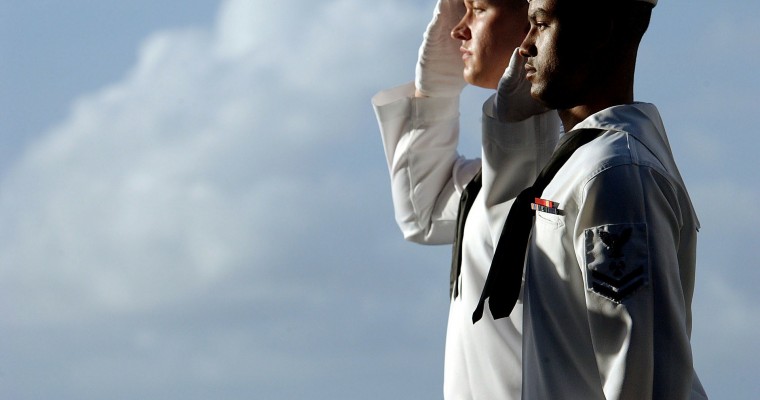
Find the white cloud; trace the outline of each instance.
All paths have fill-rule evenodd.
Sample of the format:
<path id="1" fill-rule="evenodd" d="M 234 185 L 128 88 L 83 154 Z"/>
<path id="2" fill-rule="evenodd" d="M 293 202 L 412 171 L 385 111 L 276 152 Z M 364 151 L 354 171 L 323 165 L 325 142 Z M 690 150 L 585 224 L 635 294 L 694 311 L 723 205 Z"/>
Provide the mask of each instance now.
<path id="1" fill-rule="evenodd" d="M 376 221 L 394 232 L 377 129 L 365 133 L 356 129 L 371 125 L 369 95 L 386 81 L 398 80 L 405 65 L 377 63 L 378 54 L 399 50 L 413 55 L 415 44 L 398 49 L 399 38 L 419 34 L 411 22 L 420 11 L 400 1 L 364 5 L 344 1 L 312 3 L 303 11 L 301 2 L 284 2 L 253 8 L 248 1 L 225 1 L 215 29 L 192 29 L 157 32 L 144 42 L 137 65 L 121 81 L 76 101 L 69 117 L 34 144 L 6 176 L 0 189 L 0 322 L 14 351 L 4 359 L 17 361 L 2 371 L 17 392 L 36 386 L 35 377 L 54 376 L 63 383 L 46 389 L 65 399 L 112 394 L 111 388 L 121 388 L 125 398 L 144 398 L 146 393 L 169 393 L 172 387 L 250 386 L 281 395 L 276 398 L 303 398 L 316 381 L 355 375 L 358 386 L 375 380 L 361 374 L 390 364 L 382 360 L 405 350 L 402 321 L 424 314 L 425 304 L 409 304 L 408 311 L 360 316 L 376 323 L 353 325 L 351 314 L 380 310 L 385 290 L 374 284 L 391 284 L 382 268 L 397 272 L 399 259 L 389 255 L 378 237 Z M 400 339 L 384 356 L 369 348 L 354 358 L 331 340 L 361 345 L 358 338 L 378 334 L 367 330 L 381 323 L 398 325 L 399 331 L 378 341 Z M 358 370 L 351 361 L 371 354 L 377 366 Z M 376 160 L 368 160 L 345 143 L 375 150 Z M 424 338 L 433 349 L 428 360 L 439 361 L 436 343 Z M 39 370 L 20 361 L 36 359 L 47 367 Z M 200 310 L 178 322 L 187 308 Z M 185 334 L 188 322 L 199 333 Z M 335 385 L 333 393 L 349 390 Z"/>
<path id="2" fill-rule="evenodd" d="M 272 3 L 231 0 L 223 3 L 214 29 L 190 29 L 159 32 L 144 41 L 137 66 L 121 81 L 77 101 L 69 117 L 35 144 L 3 184 L 0 200 L 3 206 L 0 260 L 3 290 L 25 299 L 15 314 L 16 320 L 58 320 L 98 310 L 139 310 L 189 297 L 211 283 L 227 278 L 237 269 L 261 268 L 292 245 L 289 230 L 312 230 L 321 219 L 315 211 L 330 204 L 312 199 L 328 198 L 324 173 L 341 174 L 316 164 L 320 152 L 336 151 L 335 141 L 352 133 L 346 128 L 358 125 L 356 107 L 369 109 L 368 99 L 356 95 L 377 85 L 375 77 L 386 72 L 377 65 L 378 54 L 389 50 L 398 36 L 408 35 L 418 10 L 401 2 L 364 3 L 344 0 L 315 3 L 288 1 Z M 343 189 L 361 190 L 359 181 Z M 395 33 L 386 27 L 393 20 Z"/>
<path id="3" fill-rule="evenodd" d="M 424 364 L 433 372 L 408 385 L 373 393 L 381 398 L 421 389 L 420 384 L 432 380 L 431 390 L 438 392 L 443 326 L 431 329 L 438 341 L 414 331 L 422 324 L 441 324 L 445 315 L 446 273 L 442 270 L 440 284 L 430 281 L 425 268 L 407 272 L 407 265 L 429 263 L 431 253 L 419 252 L 410 260 L 388 249 L 404 245 L 393 223 L 382 152 L 369 101 L 373 91 L 411 76 L 417 43 L 429 11 L 404 1 L 366 2 L 343 0 L 318 2 L 229 0 L 222 3 L 215 27 L 158 31 L 143 42 L 136 65 L 121 80 L 75 101 L 68 117 L 33 144 L 5 176 L 0 189 L 0 316 L 8 348 L 0 369 L 0 396 L 29 391 L 45 376 L 59 382 L 38 389 L 58 398 L 139 398 L 209 398 L 208 387 L 232 390 L 225 398 L 250 398 L 252 391 L 264 398 L 303 398 L 314 393 L 315 383 L 332 382 L 321 389 L 327 398 L 358 398 L 362 387 L 380 386 L 389 368 L 405 377 Z M 407 291 L 392 297 L 402 305 L 386 306 L 387 289 Z M 428 309 L 440 286 L 439 315 Z M 397 365 L 413 347 L 417 359 Z M 446 249 L 434 249 L 432 254 L 446 255 Z"/>

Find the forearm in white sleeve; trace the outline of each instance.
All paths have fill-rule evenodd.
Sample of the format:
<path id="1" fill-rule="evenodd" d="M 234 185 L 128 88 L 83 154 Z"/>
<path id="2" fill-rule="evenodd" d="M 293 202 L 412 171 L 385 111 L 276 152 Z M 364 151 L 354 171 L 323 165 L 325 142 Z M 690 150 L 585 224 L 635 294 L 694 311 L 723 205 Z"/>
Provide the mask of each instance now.
<path id="1" fill-rule="evenodd" d="M 433 98 L 414 98 L 414 83 L 404 85 L 378 93 L 372 100 L 380 129 L 391 179 L 392 195 L 396 220 L 405 238 L 414 242 L 426 244 L 443 244 L 453 242 L 459 199 L 462 189 L 472 178 L 480 167 L 480 160 L 466 160 L 457 153 L 459 129 L 459 97 Z"/>
<path id="2" fill-rule="evenodd" d="M 561 134 L 561 123 L 555 111 L 548 111 L 517 122 L 503 122 L 498 119 L 493 109 L 494 96 L 483 105 L 483 129 L 482 180 L 485 205 L 490 211 L 493 206 L 512 200 L 523 190 L 533 184 L 538 174 L 550 158 Z M 498 241 L 503 225 L 503 209 L 499 215 L 492 215 L 491 232 L 494 241 Z"/>
<path id="3" fill-rule="evenodd" d="M 561 133 L 561 122 L 555 110 L 547 111 L 518 122 L 503 122 L 496 117 L 493 105 L 495 96 L 491 96 L 483 105 L 483 163 L 484 185 L 490 188 L 486 205 L 491 206 L 514 198 L 524 189 L 531 185 L 552 154 Z"/>

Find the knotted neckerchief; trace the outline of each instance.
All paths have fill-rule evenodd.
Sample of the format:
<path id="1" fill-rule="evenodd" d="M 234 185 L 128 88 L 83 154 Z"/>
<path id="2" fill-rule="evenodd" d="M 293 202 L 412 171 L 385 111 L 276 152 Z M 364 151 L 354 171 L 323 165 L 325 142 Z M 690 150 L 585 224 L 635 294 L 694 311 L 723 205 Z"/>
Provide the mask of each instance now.
<path id="1" fill-rule="evenodd" d="M 472 316 L 473 324 L 482 318 L 485 300 L 489 297 L 489 308 L 494 319 L 508 317 L 517 301 L 522 283 L 522 277 L 528 240 L 533 226 L 533 220 L 535 213 L 531 207 L 533 201 L 541 196 L 543 191 L 555 176 L 558 171 L 578 148 L 600 136 L 606 131 L 599 129 L 581 129 L 567 133 L 568 137 L 559 146 L 552 155 L 548 163 L 539 174 L 533 185 L 524 190 L 518 195 L 510 209 L 503 230 L 496 247 L 489 272 L 478 304 Z"/>

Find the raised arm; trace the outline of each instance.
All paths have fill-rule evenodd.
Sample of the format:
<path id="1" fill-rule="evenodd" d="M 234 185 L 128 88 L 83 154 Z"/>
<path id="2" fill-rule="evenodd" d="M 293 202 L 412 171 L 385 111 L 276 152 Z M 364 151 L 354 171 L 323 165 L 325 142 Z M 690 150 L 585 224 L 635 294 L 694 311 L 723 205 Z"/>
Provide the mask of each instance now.
<path id="1" fill-rule="evenodd" d="M 480 167 L 480 160 L 466 160 L 457 153 L 459 134 L 459 96 L 465 85 L 459 41 L 452 38 L 450 32 L 464 14 L 465 10 L 462 0 L 439 0 L 434 9 L 432 18 L 424 34 L 415 70 L 415 82 L 380 92 L 372 100 L 381 132 L 391 180 L 396 221 L 407 240 L 427 244 L 444 244 L 453 242 L 459 195 Z"/>

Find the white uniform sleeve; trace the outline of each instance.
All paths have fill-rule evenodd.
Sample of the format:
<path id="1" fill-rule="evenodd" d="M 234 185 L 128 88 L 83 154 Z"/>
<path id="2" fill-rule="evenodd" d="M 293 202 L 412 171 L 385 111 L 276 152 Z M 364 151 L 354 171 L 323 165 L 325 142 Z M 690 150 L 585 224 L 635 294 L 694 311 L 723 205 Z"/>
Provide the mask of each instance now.
<path id="1" fill-rule="evenodd" d="M 439 244 L 452 243 L 454 238 L 459 198 L 463 188 L 477 172 L 480 166 L 480 160 L 467 160 L 457 153 L 459 129 L 459 98 L 415 98 L 413 82 L 405 85 L 378 93 L 372 100 L 380 128 L 391 179 L 392 193 L 396 220 L 405 238 L 414 242 L 426 244 Z"/>
<path id="2" fill-rule="evenodd" d="M 497 120 L 492 97 L 483 104 L 482 159 L 466 159 L 457 153 L 459 133 L 459 98 L 414 98 L 414 85 L 410 83 L 378 93 L 372 100 L 381 132 L 391 179 L 392 191 L 396 220 L 407 240 L 427 244 L 453 243 L 459 200 L 463 189 L 482 166 L 483 176 L 483 193 L 486 208 L 509 201 L 531 184 L 550 156 L 560 134 L 560 122 L 555 112 L 547 112 L 519 122 L 502 122 Z M 499 209 L 489 219 L 494 240 L 498 239 L 503 222 L 504 210 Z"/>
<path id="3" fill-rule="evenodd" d="M 691 327 L 690 304 L 694 281 L 694 264 L 697 222 L 692 213 L 686 192 L 655 169 L 635 164 L 627 164 L 608 169 L 591 179 L 585 187 L 575 230 L 575 250 L 586 284 L 586 301 L 591 339 L 606 399 L 697 399 L 705 395 L 693 371 L 690 338 Z"/>
<path id="4" fill-rule="evenodd" d="M 483 186 L 488 189 L 487 207 L 514 199 L 522 190 L 533 184 L 538 174 L 548 161 L 552 154 L 561 132 L 561 123 L 555 111 L 548 111 L 518 122 L 504 122 L 498 121 L 494 94 L 483 104 Z"/>

